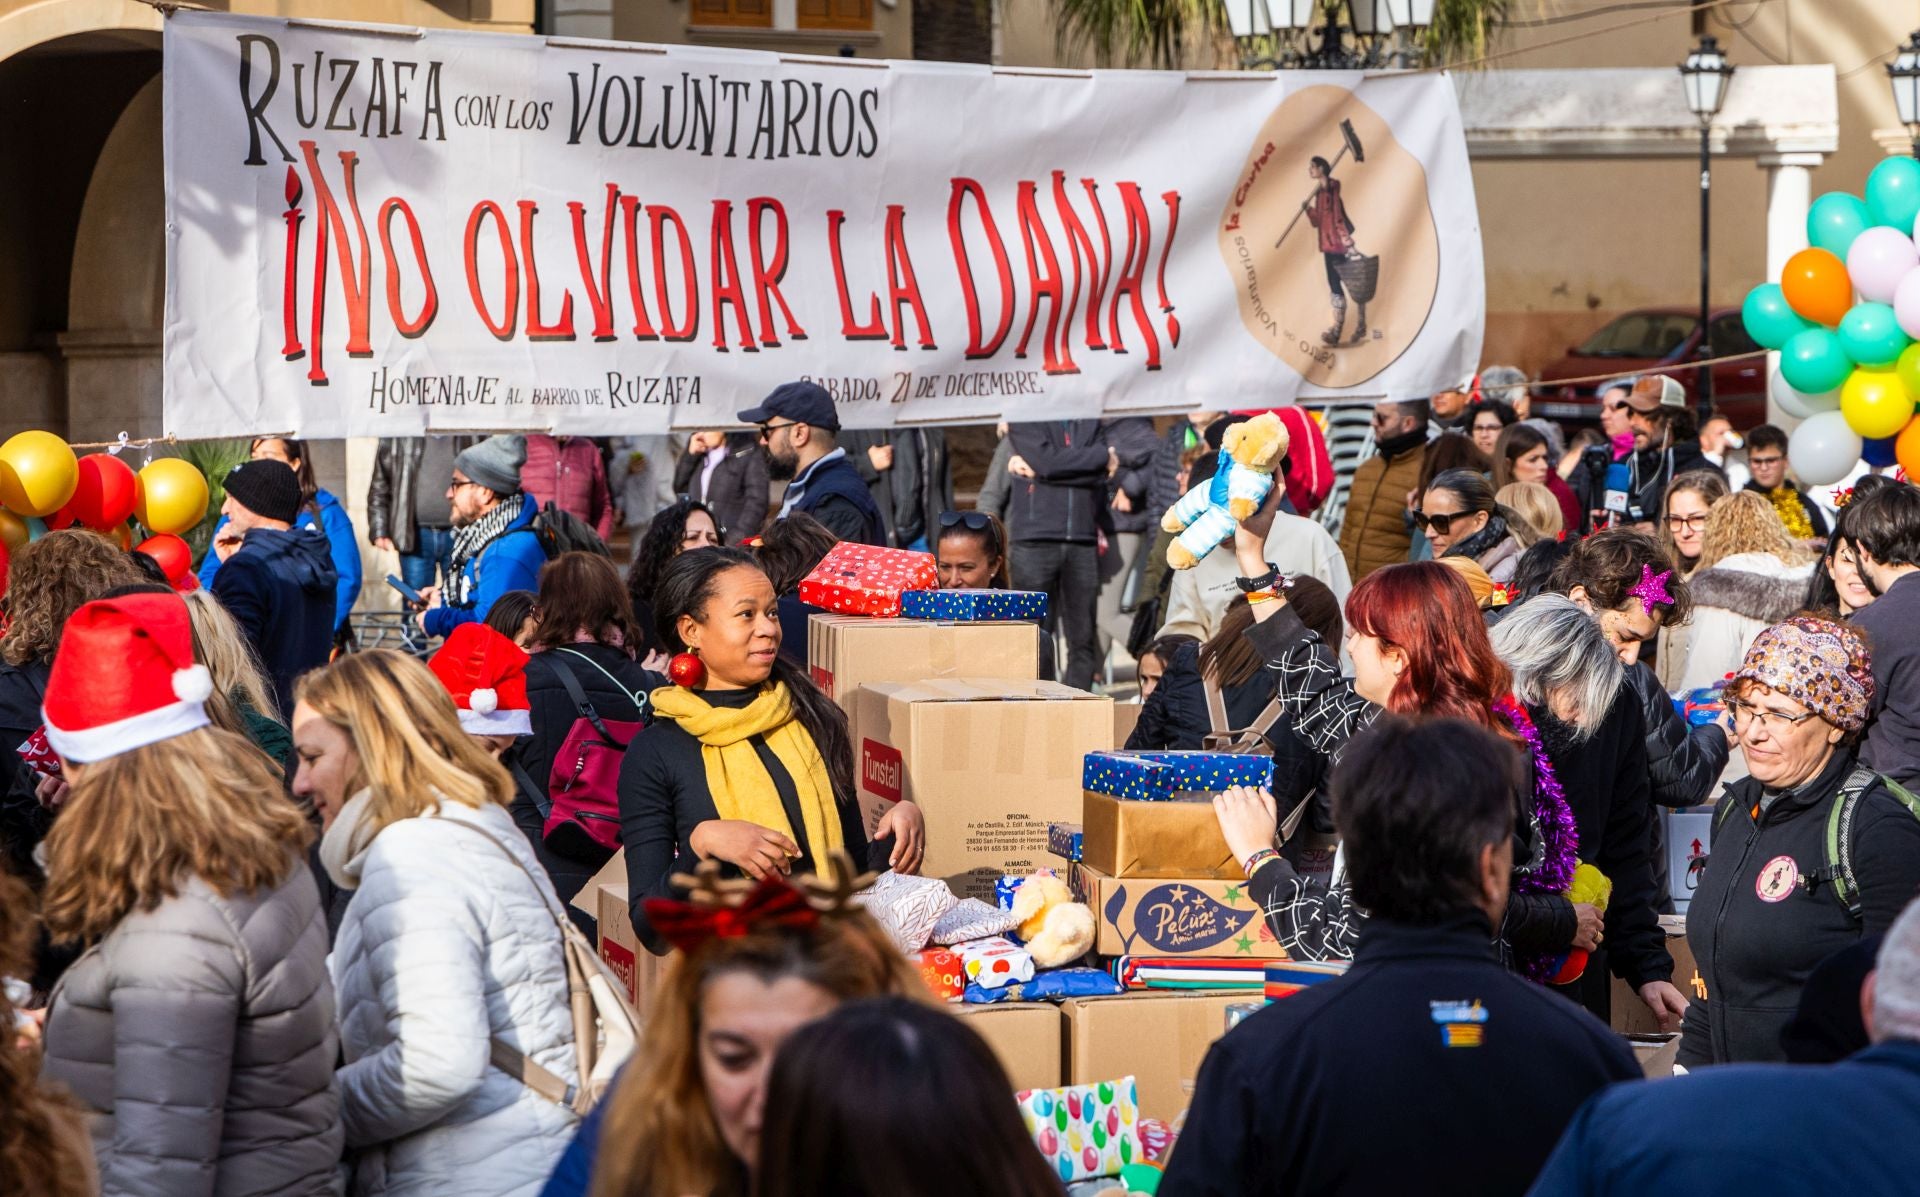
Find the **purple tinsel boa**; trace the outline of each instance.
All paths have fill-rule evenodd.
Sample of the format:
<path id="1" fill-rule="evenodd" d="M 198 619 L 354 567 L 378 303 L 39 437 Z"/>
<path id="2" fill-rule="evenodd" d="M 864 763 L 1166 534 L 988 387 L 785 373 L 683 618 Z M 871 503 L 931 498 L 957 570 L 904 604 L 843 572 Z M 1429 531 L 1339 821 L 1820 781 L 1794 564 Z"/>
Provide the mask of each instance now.
<path id="1" fill-rule="evenodd" d="M 1513 888 L 1520 893 L 1565 895 L 1569 890 L 1578 864 L 1578 832 L 1575 820 L 1537 727 L 1523 705 L 1510 695 L 1494 701 L 1492 709 L 1506 719 L 1528 748 L 1533 768 L 1534 803 L 1531 822 L 1542 846 L 1539 866 L 1518 871 Z M 1518 955 L 1519 972 L 1544 984 L 1557 972 L 1563 954 L 1539 956 Z"/>

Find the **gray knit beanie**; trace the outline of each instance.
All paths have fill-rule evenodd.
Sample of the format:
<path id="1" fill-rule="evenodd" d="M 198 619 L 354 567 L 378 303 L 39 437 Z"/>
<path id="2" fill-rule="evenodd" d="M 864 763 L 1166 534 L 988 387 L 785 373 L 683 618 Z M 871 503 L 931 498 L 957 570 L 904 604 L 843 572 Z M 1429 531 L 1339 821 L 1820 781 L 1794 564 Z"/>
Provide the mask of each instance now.
<path id="1" fill-rule="evenodd" d="M 453 464 L 472 481 L 499 495 L 510 495 L 521 490 L 521 473 L 526 457 L 525 439 L 522 435 L 494 435 L 459 453 Z"/>
<path id="2" fill-rule="evenodd" d="M 1920 1042 L 1920 901 L 1908 905 L 1885 936 L 1878 955 L 1871 1031 L 1873 1042 L 1899 1041 Z"/>

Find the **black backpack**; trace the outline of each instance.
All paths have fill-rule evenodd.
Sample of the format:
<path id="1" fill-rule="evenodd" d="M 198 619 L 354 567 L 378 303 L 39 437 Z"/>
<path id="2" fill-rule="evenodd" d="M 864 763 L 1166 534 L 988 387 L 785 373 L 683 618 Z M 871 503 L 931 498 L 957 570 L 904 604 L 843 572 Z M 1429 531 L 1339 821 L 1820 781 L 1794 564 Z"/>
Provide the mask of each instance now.
<path id="1" fill-rule="evenodd" d="M 550 500 L 536 514 L 531 525 L 546 558 L 551 560 L 567 552 L 580 551 L 593 553 L 603 557 L 612 557 L 609 548 L 589 524 L 570 513 L 556 507 Z"/>
<path id="2" fill-rule="evenodd" d="M 1892 779 L 1879 775 L 1864 766 L 1856 766 L 1842 786 L 1837 799 L 1828 814 L 1823 845 L 1823 868 L 1810 879 L 1828 882 L 1834 897 L 1854 921 L 1862 920 L 1862 906 L 1853 865 L 1854 818 L 1861 797 L 1877 780 L 1915 819 L 1920 819 L 1920 797 Z M 1712 822 L 1716 834 L 1737 805 L 1730 794 L 1722 799 Z"/>

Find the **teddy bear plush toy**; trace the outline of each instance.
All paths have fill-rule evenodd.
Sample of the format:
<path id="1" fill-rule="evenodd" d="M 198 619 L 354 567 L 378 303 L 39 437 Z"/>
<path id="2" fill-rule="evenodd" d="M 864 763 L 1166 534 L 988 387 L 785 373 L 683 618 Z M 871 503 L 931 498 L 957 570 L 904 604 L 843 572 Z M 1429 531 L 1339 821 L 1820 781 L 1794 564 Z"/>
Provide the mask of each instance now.
<path id="1" fill-rule="evenodd" d="M 1096 923 L 1087 905 L 1074 901 L 1068 885 L 1051 871 L 1037 873 L 1023 881 L 1014 892 L 1011 913 L 1020 922 L 1017 931 L 1036 967 L 1044 969 L 1062 966 L 1080 958 L 1093 946 Z"/>
<path id="2" fill-rule="evenodd" d="M 1287 452 L 1289 436 L 1276 413 L 1266 412 L 1225 430 L 1218 467 L 1210 480 L 1192 487 L 1167 511 L 1162 524 L 1164 531 L 1178 534 L 1168 550 L 1167 563 L 1175 569 L 1188 569 L 1233 535 L 1237 523 L 1257 511 L 1273 487 L 1275 472 Z"/>

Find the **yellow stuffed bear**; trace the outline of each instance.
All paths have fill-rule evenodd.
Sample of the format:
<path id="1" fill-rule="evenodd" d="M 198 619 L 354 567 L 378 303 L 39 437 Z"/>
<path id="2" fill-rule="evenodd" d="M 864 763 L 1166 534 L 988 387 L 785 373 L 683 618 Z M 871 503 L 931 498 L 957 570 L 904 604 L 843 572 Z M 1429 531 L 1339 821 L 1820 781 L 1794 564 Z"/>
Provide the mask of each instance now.
<path id="1" fill-rule="evenodd" d="M 1044 969 L 1068 964 L 1080 958 L 1092 947 L 1095 936 L 1095 922 L 1090 908 L 1074 900 L 1067 884 L 1051 872 L 1042 872 L 1026 878 L 1014 892 L 1011 913 L 1020 922 L 1017 931 L 1036 966 Z"/>
<path id="2" fill-rule="evenodd" d="M 1217 467 L 1211 480 L 1191 487 L 1167 512 L 1162 523 L 1163 530 L 1179 534 L 1168 550 L 1167 563 L 1175 569 L 1188 569 L 1234 534 L 1235 525 L 1257 511 L 1274 486 L 1274 473 L 1288 450 L 1290 436 L 1276 414 L 1269 411 L 1226 429 Z"/>

